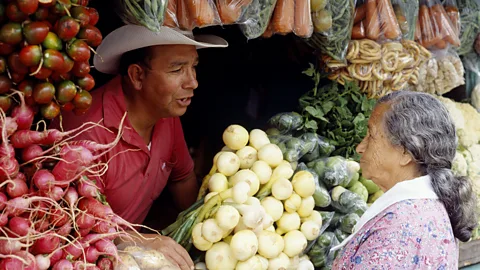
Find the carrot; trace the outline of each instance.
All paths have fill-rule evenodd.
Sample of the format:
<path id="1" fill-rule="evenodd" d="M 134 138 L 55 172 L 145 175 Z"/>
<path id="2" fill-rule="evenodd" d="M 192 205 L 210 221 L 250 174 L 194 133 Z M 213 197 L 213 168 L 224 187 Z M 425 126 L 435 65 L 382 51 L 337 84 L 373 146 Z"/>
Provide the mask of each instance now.
<path id="1" fill-rule="evenodd" d="M 376 40 L 379 38 L 380 34 L 380 24 L 378 15 L 377 4 L 376 0 L 366 0 L 365 4 L 366 6 L 365 27 L 364 25 L 366 32 L 366 37 L 372 40 Z"/>
<path id="2" fill-rule="evenodd" d="M 415 32 L 414 34 L 415 38 L 414 38 L 417 42 L 421 40 L 422 38 L 420 23 L 420 20 L 418 19 L 417 18 Z"/>
<path id="3" fill-rule="evenodd" d="M 270 20 L 270 22 L 265 31 L 262 35 L 263 38 L 269 38 L 273 36 L 273 31 L 272 20 Z"/>
<path id="4" fill-rule="evenodd" d="M 208 25 L 212 25 L 214 22 L 215 18 L 214 11 L 208 0 L 186 0 L 186 2 L 190 16 L 198 27 L 206 26 Z"/>
<path id="5" fill-rule="evenodd" d="M 184 30 L 192 30 L 194 27 L 194 23 L 193 19 L 191 19 L 189 10 L 187 8 L 186 0 L 177 0 L 177 19 L 179 27 Z"/>
<path id="6" fill-rule="evenodd" d="M 216 0 L 217 8 L 221 20 L 223 24 L 232 24 L 238 21 L 241 15 L 242 9 L 244 4 L 237 0 Z"/>
<path id="7" fill-rule="evenodd" d="M 379 15 L 381 23 L 381 30 L 383 31 L 384 35 L 387 39 L 391 39 L 393 40 L 398 38 L 402 35 L 400 28 L 396 19 L 396 16 L 391 3 L 390 0 L 378 0 L 377 4 L 377 8 Z"/>
<path id="8" fill-rule="evenodd" d="M 445 49 L 447 47 L 447 43 L 446 41 L 442 39 L 443 40 L 441 40 L 435 44 L 435 47 L 439 49 Z"/>
<path id="9" fill-rule="evenodd" d="M 297 36 L 302 37 L 310 37 L 313 32 L 313 25 L 312 21 L 311 14 L 310 0 L 295 0 L 295 4 L 294 25 L 294 32 Z"/>
<path id="10" fill-rule="evenodd" d="M 365 31 L 364 26 L 362 21 L 360 21 L 360 22 L 354 25 L 352 29 L 352 33 L 351 38 L 354 39 L 364 39 L 365 37 Z"/>
<path id="11" fill-rule="evenodd" d="M 441 38 L 438 36 L 439 34 L 437 30 L 432 23 L 429 12 L 429 8 L 425 5 L 421 5 L 420 8 L 419 13 L 419 17 L 421 32 L 421 37 L 420 43 L 423 47 L 428 48 L 439 42 Z"/>
<path id="12" fill-rule="evenodd" d="M 431 12 L 437 23 L 439 28 L 439 30 L 445 40 L 449 43 L 455 46 L 460 46 L 460 41 L 458 37 L 458 32 L 455 31 L 443 6 L 439 4 L 435 5 L 431 7 Z"/>
<path id="13" fill-rule="evenodd" d="M 452 24 L 454 31 L 455 29 L 457 36 L 460 30 L 459 19 L 459 13 L 458 9 L 454 6 L 447 6 L 446 5 L 445 10 Z"/>
<path id="14" fill-rule="evenodd" d="M 354 24 L 356 24 L 364 19 L 366 15 L 366 11 L 365 4 L 363 4 L 358 7 L 357 7 L 355 11 Z"/>
<path id="15" fill-rule="evenodd" d="M 175 0 L 168 0 L 168 4 L 166 13 L 165 14 L 164 21 L 163 25 L 165 26 L 172 27 L 176 27 L 177 25 L 176 19 L 177 9 L 177 1 Z"/>
<path id="16" fill-rule="evenodd" d="M 273 31 L 275 33 L 285 35 L 293 31 L 295 15 L 295 0 L 277 0 L 272 19 L 271 20 Z"/>

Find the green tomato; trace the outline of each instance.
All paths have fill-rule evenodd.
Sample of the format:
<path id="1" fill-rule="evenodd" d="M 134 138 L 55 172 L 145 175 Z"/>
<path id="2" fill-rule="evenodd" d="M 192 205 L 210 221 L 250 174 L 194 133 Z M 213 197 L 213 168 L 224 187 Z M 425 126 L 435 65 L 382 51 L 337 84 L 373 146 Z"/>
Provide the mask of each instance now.
<path id="1" fill-rule="evenodd" d="M 325 32 L 329 30 L 332 26 L 332 16 L 330 12 L 326 10 L 321 10 L 314 13 L 313 14 L 312 18 L 316 33 L 317 32 Z"/>

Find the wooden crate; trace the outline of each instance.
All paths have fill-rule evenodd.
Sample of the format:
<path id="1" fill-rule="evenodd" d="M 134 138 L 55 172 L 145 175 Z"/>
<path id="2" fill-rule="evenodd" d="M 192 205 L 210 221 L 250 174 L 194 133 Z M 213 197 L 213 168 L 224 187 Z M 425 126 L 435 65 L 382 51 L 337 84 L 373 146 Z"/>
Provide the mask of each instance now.
<path id="1" fill-rule="evenodd" d="M 460 244 L 459 263 L 459 268 L 468 266 L 480 263 L 480 240 L 476 240 L 469 242 Z"/>

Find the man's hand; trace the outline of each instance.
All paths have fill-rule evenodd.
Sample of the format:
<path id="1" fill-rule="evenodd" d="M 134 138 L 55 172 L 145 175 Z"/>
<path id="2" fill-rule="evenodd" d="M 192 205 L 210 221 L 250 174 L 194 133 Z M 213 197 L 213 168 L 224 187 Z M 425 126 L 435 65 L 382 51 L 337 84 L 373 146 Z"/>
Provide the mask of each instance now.
<path id="1" fill-rule="evenodd" d="M 194 269 L 194 265 L 187 251 L 180 245 L 171 238 L 166 236 L 159 236 L 157 235 L 155 240 L 147 241 L 143 244 L 147 248 L 154 249 L 160 252 L 172 263 L 177 266 L 182 270 L 190 270 Z"/>

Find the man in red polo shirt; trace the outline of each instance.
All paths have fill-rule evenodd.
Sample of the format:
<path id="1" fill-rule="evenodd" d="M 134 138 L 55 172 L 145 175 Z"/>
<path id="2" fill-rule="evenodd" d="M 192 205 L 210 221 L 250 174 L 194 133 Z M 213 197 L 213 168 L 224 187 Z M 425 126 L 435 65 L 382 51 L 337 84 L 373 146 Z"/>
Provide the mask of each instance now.
<path id="1" fill-rule="evenodd" d="M 76 139 L 85 139 L 107 144 L 115 140 L 122 117 L 128 113 L 122 129 L 123 134 L 119 143 L 100 160 L 108 165 L 108 171 L 96 181 L 115 213 L 132 223 L 142 224 L 154 200 L 158 198 L 164 188 L 168 187 L 178 208 L 185 209 L 195 202 L 198 191 L 198 185 L 193 169 L 194 165 L 188 151 L 179 117 L 185 113 L 198 85 L 196 78 L 195 68 L 198 63 L 197 49 L 212 47 L 227 47 L 226 41 L 216 36 L 194 36 L 190 33 L 163 27 L 159 33 L 155 33 L 141 26 L 126 25 L 110 33 L 98 48 L 94 61 L 95 68 L 101 72 L 111 74 L 119 74 L 104 86 L 92 92 L 93 104 L 86 114 L 79 116 L 69 113 L 63 114 L 62 126 L 63 130 L 71 130 L 86 122 L 98 122 L 109 130 L 97 127 L 81 134 Z M 157 249 L 182 269 L 193 269 L 193 263 L 185 250 L 170 238 L 156 235 L 147 235 L 157 239 L 143 244 Z M 60 126 L 57 121 L 53 126 Z"/>

